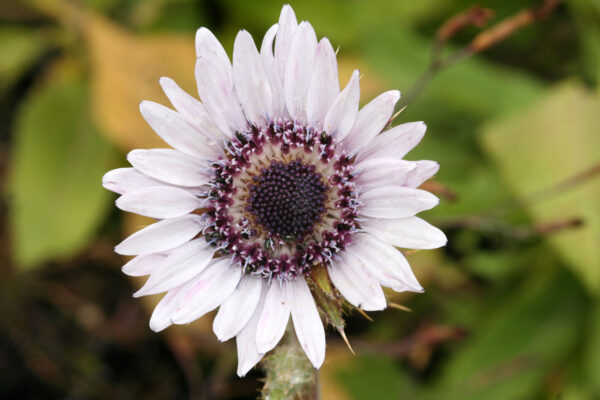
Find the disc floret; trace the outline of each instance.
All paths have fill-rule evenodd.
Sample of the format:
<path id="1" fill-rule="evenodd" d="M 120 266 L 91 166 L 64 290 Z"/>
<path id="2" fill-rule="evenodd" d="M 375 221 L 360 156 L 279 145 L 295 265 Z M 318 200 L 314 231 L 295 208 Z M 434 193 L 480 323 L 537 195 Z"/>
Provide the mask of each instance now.
<path id="1" fill-rule="evenodd" d="M 212 243 L 233 255 L 235 261 L 240 262 L 245 272 L 259 274 L 269 278 L 290 279 L 308 271 L 314 264 L 327 263 L 350 242 L 352 233 L 356 231 L 357 205 L 351 161 L 343 152 L 336 151 L 334 137 L 312 128 L 286 120 L 261 128 L 253 127 L 247 132 L 236 132 L 235 138 L 226 141 L 227 157 L 212 164 L 214 174 L 208 199 L 209 209 L 209 226 L 204 234 Z"/>

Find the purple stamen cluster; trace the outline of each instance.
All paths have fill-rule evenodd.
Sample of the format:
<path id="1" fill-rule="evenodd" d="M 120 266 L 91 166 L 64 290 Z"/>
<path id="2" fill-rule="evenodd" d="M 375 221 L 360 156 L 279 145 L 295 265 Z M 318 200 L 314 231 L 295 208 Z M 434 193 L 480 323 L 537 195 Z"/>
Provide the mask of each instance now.
<path id="1" fill-rule="evenodd" d="M 327 186 L 323 181 L 321 174 L 317 172 L 314 165 L 307 165 L 298 159 L 286 164 L 280 161 L 273 161 L 269 167 L 262 169 L 261 175 L 253 177 L 253 183 L 249 185 L 250 193 L 249 205 L 246 210 L 256 217 L 258 223 L 268 230 L 269 232 L 286 240 L 294 239 L 301 239 L 312 232 L 315 224 L 326 210 L 325 206 Z"/>
<path id="2" fill-rule="evenodd" d="M 260 128 L 253 127 L 249 132 L 237 132 L 236 137 L 225 142 L 226 158 L 212 164 L 214 173 L 208 198 L 208 223 L 204 233 L 207 240 L 224 251 L 233 255 L 234 261 L 239 262 L 246 273 L 256 273 L 268 278 L 289 279 L 308 272 L 313 265 L 330 263 L 333 258 L 350 243 L 352 234 L 356 231 L 356 223 L 358 202 L 354 187 L 351 159 L 343 154 L 336 153 L 334 139 L 329 135 L 290 121 L 285 121 Z M 283 159 L 266 159 L 266 147 L 270 149 L 277 148 Z M 244 204 L 239 208 L 240 197 Z M 241 179 L 248 176 L 252 179 Z"/>

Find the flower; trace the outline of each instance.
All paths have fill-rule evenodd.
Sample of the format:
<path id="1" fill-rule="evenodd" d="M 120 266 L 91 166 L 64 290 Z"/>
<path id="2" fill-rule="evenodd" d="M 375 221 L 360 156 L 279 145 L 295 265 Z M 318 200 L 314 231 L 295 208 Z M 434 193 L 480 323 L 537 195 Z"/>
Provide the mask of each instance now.
<path id="1" fill-rule="evenodd" d="M 416 188 L 438 171 L 438 164 L 431 161 L 405 161 L 402 157 L 421 140 L 427 127 L 421 122 L 401 124 L 380 134 L 388 125 L 400 93 L 394 90 L 383 93 L 359 110 L 359 73 L 355 70 L 345 88 L 340 91 L 335 51 L 327 38 L 318 40 L 309 22 L 297 23 L 291 6 L 283 6 L 279 22 L 267 30 L 259 52 L 248 32 L 240 31 L 235 40 L 232 63 L 212 32 L 202 27 L 196 34 L 197 62 L 195 72 L 201 102 L 181 90 L 170 78 L 160 78 L 160 83 L 176 111 L 146 100 L 140 106 L 142 116 L 171 149 L 132 150 L 127 157 L 133 167 L 109 171 L 103 178 L 104 187 L 121 195 L 115 203 L 120 209 L 160 220 L 125 239 L 114 249 L 119 254 L 136 256 L 123 267 L 124 273 L 135 276 L 151 275 L 134 297 L 167 292 L 150 317 L 150 328 L 158 332 L 173 324 L 186 324 L 219 307 L 212 328 L 221 342 L 236 336 L 238 355 L 238 375 L 243 376 L 281 340 L 291 315 L 298 341 L 313 365 L 320 368 L 325 356 L 325 332 L 313 292 L 320 289 L 308 276 L 319 268 L 327 272 L 327 278 L 351 305 L 367 311 L 382 310 L 387 306 L 381 285 L 397 291 L 423 292 L 403 254 L 396 248 L 427 249 L 445 245 L 445 234 L 414 215 L 438 204 L 436 196 Z"/>

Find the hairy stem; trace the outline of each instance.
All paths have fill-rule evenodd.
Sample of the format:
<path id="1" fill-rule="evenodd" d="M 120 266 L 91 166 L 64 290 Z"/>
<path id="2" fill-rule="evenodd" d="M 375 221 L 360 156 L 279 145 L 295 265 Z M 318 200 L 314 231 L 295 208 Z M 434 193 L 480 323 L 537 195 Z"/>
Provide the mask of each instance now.
<path id="1" fill-rule="evenodd" d="M 279 345 L 273 350 L 272 354 L 267 357 L 263 360 L 263 367 L 266 372 L 265 383 L 262 390 L 261 397 L 264 400 L 273 400 L 296 399 L 316 400 L 320 399 L 320 389 L 318 383 L 318 370 L 314 369 L 301 348 L 292 329 L 288 326 L 285 337 Z"/>

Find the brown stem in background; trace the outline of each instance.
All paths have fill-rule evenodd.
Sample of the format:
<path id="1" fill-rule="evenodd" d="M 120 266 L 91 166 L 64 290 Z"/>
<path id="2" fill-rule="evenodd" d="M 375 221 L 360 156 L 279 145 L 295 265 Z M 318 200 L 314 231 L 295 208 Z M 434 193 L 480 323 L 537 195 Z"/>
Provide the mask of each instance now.
<path id="1" fill-rule="evenodd" d="M 523 10 L 513 16 L 502 21 L 493 27 L 480 33 L 476 36 L 468 47 L 471 54 L 483 51 L 504 40 L 522 28 L 549 16 L 559 3 L 559 0 L 545 0 L 540 6 Z"/>
<path id="2" fill-rule="evenodd" d="M 528 227 L 519 227 L 500 222 L 499 218 L 518 210 L 549 200 L 593 179 L 600 176 L 600 162 L 586 169 L 571 176 L 556 184 L 543 188 L 524 197 L 489 209 L 479 214 L 446 221 L 441 221 L 437 224 L 444 228 L 452 228 L 459 229 L 464 228 L 482 230 L 490 229 L 503 232 L 508 236 L 520 239 L 525 239 L 529 237 L 552 234 L 567 229 L 579 228 L 584 225 L 585 221 L 578 217 L 572 217 L 541 223 Z"/>
<path id="3" fill-rule="evenodd" d="M 399 340 L 382 343 L 374 343 L 371 341 L 359 340 L 355 340 L 357 351 L 362 354 L 369 353 L 379 354 L 400 359 L 407 359 L 410 364 L 414 367 L 421 370 L 427 366 L 434 351 L 445 344 L 459 341 L 467 336 L 468 332 L 463 328 L 459 326 L 439 325 L 433 325 L 428 323 L 424 323 L 412 334 Z"/>
<path id="4" fill-rule="evenodd" d="M 437 31 L 431 59 L 429 65 L 422 75 L 418 78 L 400 104 L 407 105 L 414 101 L 424 90 L 431 80 L 439 71 L 456 63 L 474 54 L 484 51 L 508 38 L 524 27 L 548 17 L 556 8 L 560 0 L 544 0 L 539 6 L 525 9 L 512 16 L 501 21 L 494 26 L 481 32 L 466 46 L 443 58 L 443 50 L 448 40 L 467 26 L 483 27 L 493 15 L 493 11 L 477 6 L 454 16 L 447 20 Z"/>
<path id="5" fill-rule="evenodd" d="M 475 5 L 468 10 L 454 16 L 449 19 L 437 30 L 435 38 L 437 45 L 441 46 L 456 34 L 466 27 L 472 25 L 481 28 L 483 28 L 494 15 L 494 11 L 489 9 L 484 8 L 478 5 Z"/>
<path id="6" fill-rule="evenodd" d="M 583 171 L 577 173 L 567 178 L 556 184 L 551 185 L 534 192 L 523 198 L 512 201 L 488 211 L 488 214 L 499 215 L 497 214 L 503 215 L 524 207 L 528 207 L 555 197 L 588 181 L 600 175 L 600 162 L 595 164 Z"/>
<path id="7" fill-rule="evenodd" d="M 430 192 L 438 196 L 442 197 L 446 200 L 450 202 L 456 202 L 458 199 L 458 194 L 453 191 L 452 189 L 441 183 L 435 180 L 430 180 L 423 183 L 419 188 Z"/>
<path id="8" fill-rule="evenodd" d="M 469 216 L 447 221 L 442 221 L 436 224 L 442 229 L 470 229 L 478 231 L 484 231 L 497 233 L 517 240 L 527 240 L 535 237 L 546 236 L 566 230 L 578 228 L 584 226 L 584 219 L 577 217 L 572 217 L 564 218 L 552 221 L 538 223 L 528 226 L 515 225 L 501 220 L 497 218 L 480 216 Z"/>
<path id="9" fill-rule="evenodd" d="M 580 218 L 568 218 L 555 221 L 540 223 L 534 225 L 532 231 L 536 234 L 542 236 L 552 234 L 567 229 L 571 229 L 580 227 L 584 225 L 584 220 Z"/>
<path id="10" fill-rule="evenodd" d="M 200 400 L 208 398 L 203 390 L 205 386 L 202 372 L 199 367 L 196 361 L 195 356 L 196 349 L 189 339 L 188 335 L 172 334 L 166 334 L 166 343 L 175 357 L 175 358 L 183 373 L 188 386 L 190 400 Z"/>

